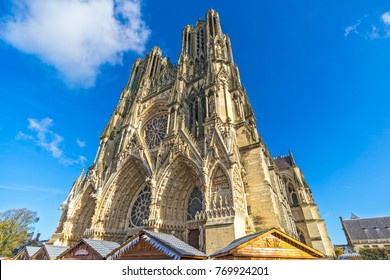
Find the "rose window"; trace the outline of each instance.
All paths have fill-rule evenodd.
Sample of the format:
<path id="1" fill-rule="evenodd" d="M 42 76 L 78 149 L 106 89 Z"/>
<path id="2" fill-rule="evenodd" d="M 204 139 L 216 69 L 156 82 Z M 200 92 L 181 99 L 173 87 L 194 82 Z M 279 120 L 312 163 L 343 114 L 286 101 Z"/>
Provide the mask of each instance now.
<path id="1" fill-rule="evenodd" d="M 152 149 L 158 146 L 163 138 L 165 137 L 167 128 L 167 115 L 161 115 L 157 117 L 156 117 L 146 124 L 145 129 L 145 140 L 149 147 L 149 149 Z"/>
<path id="2" fill-rule="evenodd" d="M 139 195 L 134 203 L 132 207 L 130 221 L 130 226 L 134 226 L 139 227 L 143 225 L 143 221 L 148 219 L 149 217 L 150 209 L 150 205 L 151 191 L 149 186 L 146 186 Z"/>

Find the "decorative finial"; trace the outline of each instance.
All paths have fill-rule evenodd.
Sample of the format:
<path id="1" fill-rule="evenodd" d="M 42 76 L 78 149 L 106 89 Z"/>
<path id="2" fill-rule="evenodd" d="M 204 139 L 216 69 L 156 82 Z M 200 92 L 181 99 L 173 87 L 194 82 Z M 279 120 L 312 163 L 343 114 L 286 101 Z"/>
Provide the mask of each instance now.
<path id="1" fill-rule="evenodd" d="M 358 216 L 351 212 L 350 220 L 359 219 L 360 219 Z"/>
<path id="2" fill-rule="evenodd" d="M 291 163 L 292 166 L 296 166 L 296 165 L 292 152 L 290 148 L 289 150 L 289 156 Z"/>

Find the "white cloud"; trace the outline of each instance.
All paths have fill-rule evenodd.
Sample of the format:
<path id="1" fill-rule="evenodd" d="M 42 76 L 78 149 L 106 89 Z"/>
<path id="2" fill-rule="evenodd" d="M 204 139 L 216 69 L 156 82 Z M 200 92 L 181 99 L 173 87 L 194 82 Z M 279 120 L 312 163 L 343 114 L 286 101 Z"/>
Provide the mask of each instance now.
<path id="1" fill-rule="evenodd" d="M 49 129 L 53 125 L 53 120 L 49 118 L 45 118 L 40 121 L 33 119 L 29 118 L 28 120 L 29 124 L 28 129 L 37 133 L 35 141 L 37 145 L 43 148 L 47 151 L 51 153 L 54 158 L 61 158 L 63 152 L 59 145 L 63 141 L 63 137 L 54 132 Z"/>
<path id="2" fill-rule="evenodd" d="M 32 140 L 34 139 L 33 136 L 26 134 L 21 131 L 19 131 L 15 138 L 17 140 Z"/>
<path id="3" fill-rule="evenodd" d="M 28 192 L 32 192 L 34 193 L 38 192 L 56 194 L 67 194 L 69 193 L 65 191 L 60 189 L 52 188 L 40 187 L 24 185 L 7 185 L 9 186 L 0 185 L 0 189 L 12 191 Z"/>
<path id="4" fill-rule="evenodd" d="M 4 22 L 1 26 L 0 37 L 19 50 L 37 56 L 44 62 L 55 67 L 68 85 L 75 86 L 93 86 L 99 71 L 100 66 L 107 63 L 112 64 L 120 63 L 124 52 L 131 51 L 139 53 L 143 51 L 150 31 L 142 19 L 140 0 L 12 0 L 15 9 L 11 16 L 4 18 Z"/>
<path id="5" fill-rule="evenodd" d="M 77 159 L 74 159 L 64 156 L 64 152 L 61 147 L 61 143 L 63 142 L 64 138 L 60 135 L 54 132 L 51 128 L 53 125 L 53 120 L 49 118 L 45 118 L 40 120 L 29 118 L 27 123 L 29 123 L 28 128 L 31 132 L 35 132 L 37 134 L 35 135 L 26 134 L 20 130 L 15 138 L 18 140 L 30 140 L 34 142 L 37 146 L 41 147 L 48 152 L 55 158 L 59 160 L 63 165 L 83 164 L 87 159 L 83 156 L 78 156 Z"/>
<path id="6" fill-rule="evenodd" d="M 390 12 L 385 12 L 387 13 L 382 14 L 381 19 L 385 26 L 385 33 L 384 37 L 387 39 L 390 38 Z"/>
<path id="7" fill-rule="evenodd" d="M 384 24 L 389 25 L 390 25 L 390 12 L 387 12 L 381 15 L 381 20 L 382 20 Z"/>
<path id="8" fill-rule="evenodd" d="M 381 36 L 378 29 L 375 25 L 372 25 L 372 29 L 371 30 L 368 34 L 369 38 L 372 39 L 380 39 L 381 37 Z"/>
<path id="9" fill-rule="evenodd" d="M 390 12 L 386 12 L 378 16 L 372 16 L 366 15 L 362 18 L 355 24 L 346 27 L 345 30 L 344 36 L 349 36 L 347 35 L 354 34 L 361 37 L 367 39 L 375 40 L 384 39 L 390 39 Z"/>
<path id="10" fill-rule="evenodd" d="M 60 162 L 65 165 L 72 165 L 76 164 L 80 165 L 84 165 L 84 164 L 87 160 L 84 156 L 80 155 L 77 159 L 65 158 L 64 157 L 60 159 Z"/>
<path id="11" fill-rule="evenodd" d="M 356 24 L 352 25 L 346 27 L 345 30 L 344 36 L 348 36 L 351 32 L 353 32 L 357 34 L 359 34 L 359 31 L 358 33 L 357 28 L 360 24 L 360 22 L 361 24 L 360 19 Z"/>
<path id="12" fill-rule="evenodd" d="M 86 146 L 86 142 L 82 140 L 79 138 L 77 138 L 76 141 L 77 145 L 81 148 L 85 147 Z"/>

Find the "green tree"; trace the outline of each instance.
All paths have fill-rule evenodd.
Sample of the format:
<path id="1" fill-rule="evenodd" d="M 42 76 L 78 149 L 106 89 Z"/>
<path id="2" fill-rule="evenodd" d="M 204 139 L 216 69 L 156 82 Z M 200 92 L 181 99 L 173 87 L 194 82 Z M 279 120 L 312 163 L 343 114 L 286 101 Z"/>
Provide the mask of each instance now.
<path id="1" fill-rule="evenodd" d="M 29 231 L 33 230 L 33 224 L 38 222 L 37 212 L 29 210 L 24 208 L 22 209 L 11 209 L 0 213 L 0 256 L 11 257 L 12 255 L 12 251 L 17 247 L 23 244 L 24 240 L 25 241 Z"/>
<path id="2" fill-rule="evenodd" d="M 390 260 L 390 249 L 388 248 L 363 248 L 359 250 L 359 254 L 360 254 L 363 260 Z"/>
<path id="3" fill-rule="evenodd" d="M 338 257 L 344 253 L 344 249 L 340 248 L 336 246 L 334 246 L 334 252 L 336 256 L 337 257 Z"/>

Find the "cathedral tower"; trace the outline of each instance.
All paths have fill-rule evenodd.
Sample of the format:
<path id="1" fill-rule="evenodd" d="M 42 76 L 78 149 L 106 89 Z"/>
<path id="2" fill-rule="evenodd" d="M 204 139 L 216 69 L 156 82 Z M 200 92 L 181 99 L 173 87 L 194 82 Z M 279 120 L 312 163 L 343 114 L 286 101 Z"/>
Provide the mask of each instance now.
<path id="1" fill-rule="evenodd" d="M 173 234 L 193 246 L 210 254 L 224 247 L 235 239 L 266 228 L 275 227 L 298 239 L 303 235 L 307 244 L 330 256 L 331 244 L 324 224 L 312 199 L 310 190 L 304 180 L 293 181 L 294 190 L 302 189 L 310 196 L 304 202 L 311 206 L 312 216 L 298 213 L 306 211 L 302 200 L 300 211 L 295 210 L 289 189 L 289 174 L 285 175 L 268 151 L 257 130 L 255 117 L 244 88 L 241 84 L 238 68 L 234 63 L 230 39 L 222 30 L 218 13 L 211 9 L 204 20 L 200 20 L 193 26 L 185 26 L 182 32 L 182 47 L 177 66 L 172 64 L 168 58 L 164 58 L 160 48 L 154 46 L 144 58 L 135 61 L 127 84 L 121 94 L 118 104 L 100 138 L 100 143 L 93 166 L 76 180 L 68 197 L 62 206 L 63 213 L 51 243 L 69 245 L 81 237 L 122 242 L 143 228 Z M 319 220 L 319 230 L 312 230 L 310 224 L 313 219 Z M 299 174 L 300 170 L 292 168 L 292 172 Z"/>

